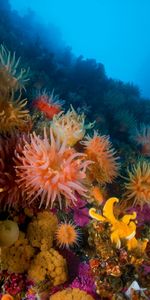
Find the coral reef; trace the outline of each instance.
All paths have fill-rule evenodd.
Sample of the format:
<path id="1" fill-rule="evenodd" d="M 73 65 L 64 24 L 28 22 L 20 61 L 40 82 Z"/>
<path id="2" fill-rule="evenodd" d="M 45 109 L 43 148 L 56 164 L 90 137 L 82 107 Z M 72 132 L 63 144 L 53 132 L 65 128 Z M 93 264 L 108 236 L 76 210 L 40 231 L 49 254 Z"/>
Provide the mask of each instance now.
<path id="1" fill-rule="evenodd" d="M 12 11 L 7 0 L 1 0 L 0 11 L 0 39 L 2 43 L 0 47 L 0 299 L 18 300 L 57 299 L 67 300 L 71 299 L 98 300 L 102 299 L 115 300 L 127 299 L 127 295 L 132 300 L 150 299 L 150 223 L 149 218 L 150 198 L 150 126 L 149 121 L 150 101 L 141 97 L 138 87 L 108 78 L 105 73 L 104 66 L 93 59 L 76 58 L 69 49 L 61 49 L 61 54 L 53 49 L 53 33 L 50 43 L 45 44 L 40 35 L 40 28 L 33 19 L 33 13 L 29 11 L 27 16 L 21 17 L 16 11 Z M 17 49 L 18 56 L 23 56 L 24 69 L 13 49 Z M 10 51 L 2 44 L 5 39 Z M 27 65 L 31 65 L 32 71 L 30 75 Z M 33 89 L 37 90 L 34 98 Z M 58 99 L 65 99 L 65 103 Z"/>

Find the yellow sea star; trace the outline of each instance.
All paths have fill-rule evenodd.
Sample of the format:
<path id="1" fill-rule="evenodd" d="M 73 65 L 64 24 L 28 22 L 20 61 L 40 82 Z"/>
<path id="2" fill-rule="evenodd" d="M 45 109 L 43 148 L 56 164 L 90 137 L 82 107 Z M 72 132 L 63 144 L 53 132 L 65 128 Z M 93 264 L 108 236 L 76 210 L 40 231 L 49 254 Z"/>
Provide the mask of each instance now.
<path id="1" fill-rule="evenodd" d="M 128 250 L 132 250 L 136 248 L 140 248 L 141 252 L 143 253 L 147 245 L 148 240 L 147 242 L 146 238 L 142 243 L 142 241 L 138 241 L 135 237 L 136 231 L 136 225 L 135 221 L 130 221 L 136 219 L 136 212 L 133 212 L 133 214 L 128 214 L 124 216 L 119 220 L 115 217 L 113 210 L 114 204 L 119 202 L 119 199 L 112 197 L 107 200 L 103 208 L 103 215 L 100 215 L 97 213 L 95 208 L 91 208 L 89 211 L 90 216 L 98 221 L 103 222 L 107 222 L 111 224 L 111 242 L 115 244 L 117 248 L 121 248 L 121 240 L 126 240 L 127 242 L 127 246 Z"/>

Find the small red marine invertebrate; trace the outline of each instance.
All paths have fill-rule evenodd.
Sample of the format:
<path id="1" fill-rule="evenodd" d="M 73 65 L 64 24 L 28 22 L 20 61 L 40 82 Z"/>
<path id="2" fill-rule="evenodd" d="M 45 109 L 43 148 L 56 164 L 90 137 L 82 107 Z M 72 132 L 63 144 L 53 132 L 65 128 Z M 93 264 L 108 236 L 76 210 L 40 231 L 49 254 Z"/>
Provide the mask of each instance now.
<path id="1" fill-rule="evenodd" d="M 115 157 L 115 151 L 112 147 L 110 140 L 109 142 L 109 137 L 105 136 L 101 136 L 95 131 L 93 137 L 87 136 L 87 140 L 82 142 L 81 142 L 85 147 L 85 152 L 87 156 L 88 159 L 94 162 L 95 163 L 91 164 L 89 168 L 90 172 L 90 176 L 91 180 L 95 180 L 95 179 L 100 183 L 111 183 L 116 176 L 119 168 L 118 157 Z"/>
<path id="2" fill-rule="evenodd" d="M 42 93 L 39 93 L 39 94 L 34 101 L 33 106 L 38 110 L 44 114 L 44 116 L 51 120 L 52 118 L 53 120 L 53 116 L 58 114 L 61 110 L 61 106 L 63 103 L 64 102 L 60 101 L 57 95 L 54 95 L 54 89 L 51 94 L 47 93 L 45 89 Z"/>
<path id="3" fill-rule="evenodd" d="M 61 143 L 59 139 L 60 138 L 54 139 L 53 131 L 50 128 L 50 140 L 48 137 L 45 128 L 44 131 L 44 138 L 42 139 L 34 133 L 31 136 L 31 143 L 26 142 L 23 150 L 21 155 L 16 154 L 16 156 L 20 165 L 16 166 L 16 171 L 18 179 L 17 181 L 19 186 L 23 191 L 27 193 L 27 198 L 30 203 L 36 200 L 36 199 L 40 199 L 40 208 L 43 204 L 46 207 L 53 206 L 54 202 L 58 201 L 61 208 L 63 200 L 61 196 L 65 196 L 65 203 L 68 205 L 77 201 L 75 191 L 80 195 L 85 196 L 87 191 L 84 184 L 84 180 L 86 176 L 86 168 L 91 162 L 87 160 L 85 154 L 77 152 L 73 149 L 69 147 L 67 147 L 65 142 Z"/>

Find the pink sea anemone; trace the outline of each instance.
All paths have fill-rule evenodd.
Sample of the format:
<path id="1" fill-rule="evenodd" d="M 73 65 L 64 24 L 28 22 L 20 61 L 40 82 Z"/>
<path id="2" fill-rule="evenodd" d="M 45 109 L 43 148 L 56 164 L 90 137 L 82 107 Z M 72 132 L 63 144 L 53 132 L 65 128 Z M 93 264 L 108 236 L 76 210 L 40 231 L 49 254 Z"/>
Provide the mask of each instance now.
<path id="1" fill-rule="evenodd" d="M 16 171 L 18 179 L 17 181 L 20 187 L 23 191 L 27 193 L 27 198 L 30 203 L 40 198 L 40 208 L 43 204 L 46 208 L 49 207 L 53 207 L 54 202 L 58 200 L 60 207 L 62 208 L 63 199 L 65 196 L 65 203 L 69 206 L 72 202 L 75 203 L 76 201 L 76 192 L 80 195 L 85 196 L 86 192 L 86 188 L 84 184 L 84 180 L 86 176 L 86 168 L 91 162 L 87 160 L 85 155 L 81 153 L 77 152 L 72 148 L 66 146 L 66 142 L 61 143 L 59 138 L 55 139 L 53 133 L 52 129 L 50 129 L 50 141 L 44 128 L 44 137 L 43 139 L 37 136 L 35 132 L 31 135 L 31 143 L 26 142 L 22 154 L 16 154 L 18 160 L 21 166 L 16 166 Z"/>

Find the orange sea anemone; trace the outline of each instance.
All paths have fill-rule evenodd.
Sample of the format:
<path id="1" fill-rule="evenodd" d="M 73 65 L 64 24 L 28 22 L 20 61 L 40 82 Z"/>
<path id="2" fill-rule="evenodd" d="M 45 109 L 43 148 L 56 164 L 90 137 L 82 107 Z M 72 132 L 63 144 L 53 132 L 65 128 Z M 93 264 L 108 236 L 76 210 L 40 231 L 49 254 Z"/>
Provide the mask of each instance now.
<path id="1" fill-rule="evenodd" d="M 64 248 L 66 247 L 67 248 L 74 246 L 76 244 L 78 244 L 79 236 L 79 232 L 74 224 L 70 222 L 69 223 L 65 222 L 66 223 L 61 223 L 58 227 L 57 231 L 56 232 L 56 241 L 58 246 Z"/>
<path id="2" fill-rule="evenodd" d="M 22 155 L 17 155 L 18 160 L 21 165 L 20 166 L 16 166 L 16 170 L 18 179 L 17 181 L 19 186 L 23 191 L 27 193 L 28 199 L 30 203 L 37 199 L 40 199 L 40 208 L 43 204 L 46 207 L 50 206 L 52 207 L 55 201 L 59 202 L 60 207 L 62 207 L 62 196 L 66 197 L 66 204 L 68 205 L 73 202 L 74 204 L 76 201 L 76 196 L 75 192 L 78 192 L 78 194 L 85 196 L 86 192 L 86 189 L 84 185 L 84 180 L 86 176 L 86 168 L 91 162 L 87 160 L 85 155 L 81 153 L 75 152 L 75 150 L 67 147 L 65 142 L 61 143 L 59 139 L 60 138 L 54 139 L 53 131 L 50 128 L 50 141 L 46 133 L 46 129 L 44 129 L 44 138 L 42 139 L 34 132 L 31 136 L 31 143 L 26 142 Z"/>
<path id="3" fill-rule="evenodd" d="M 82 143 L 85 147 L 85 152 L 87 156 L 88 159 L 94 162 L 95 163 L 91 164 L 89 168 L 90 172 L 90 177 L 91 181 L 96 179 L 99 183 L 103 184 L 104 183 L 111 183 L 116 176 L 117 176 L 119 167 L 119 163 L 117 162 L 118 158 L 119 157 L 115 157 L 116 152 L 113 148 L 108 136 L 101 136 L 95 131 L 93 137 L 87 136 L 86 138 L 87 140 L 82 142 Z"/>
<path id="4" fill-rule="evenodd" d="M 73 146 L 84 137 L 86 130 L 86 128 L 90 128 L 93 126 L 93 122 L 92 124 L 85 125 L 85 115 L 83 114 L 79 114 L 71 107 L 72 108 L 68 110 L 66 114 L 65 114 L 62 112 L 53 118 L 52 125 L 51 125 L 53 129 L 54 135 L 59 137 L 62 142 L 65 140 L 66 140 L 67 145 L 72 146 Z"/>
<path id="5" fill-rule="evenodd" d="M 60 101 L 58 97 L 58 95 L 54 95 L 54 89 L 50 95 L 45 89 L 43 92 L 39 93 L 33 103 L 34 107 L 38 110 L 44 114 L 44 116 L 51 120 L 53 117 L 59 113 L 60 113 L 61 109 L 61 105 L 63 104 L 63 101 Z"/>
<path id="6" fill-rule="evenodd" d="M 137 144 L 141 146 L 141 154 L 143 154 L 145 156 L 150 157 L 150 126 L 143 124 L 142 124 L 139 129 L 137 128 L 134 130 L 131 136 L 131 139 L 137 143 Z"/>
<path id="7" fill-rule="evenodd" d="M 144 204 L 148 204 L 150 207 L 150 164 L 149 162 L 145 160 L 142 160 L 137 163 L 137 164 L 132 166 L 131 170 L 128 170 L 128 178 L 126 178 L 127 182 L 125 185 L 126 191 L 124 197 L 128 198 L 126 199 L 129 200 L 133 200 L 133 204 L 135 204 L 135 203 L 141 206 L 141 208 L 142 208 Z"/>
<path id="8" fill-rule="evenodd" d="M 16 59 L 16 56 L 15 51 L 12 55 L 10 51 L 9 51 L 2 45 L 0 45 L 0 72 L 2 76 L 3 82 L 5 79 L 5 86 L 7 89 L 8 90 L 13 90 L 11 89 L 17 90 L 25 87 L 26 82 L 30 79 L 28 77 L 29 73 L 29 67 L 26 71 L 25 69 L 20 67 L 20 58 Z M 1 83 L 0 81 L 0 85 L 1 87 Z"/>
<path id="9" fill-rule="evenodd" d="M 11 96 L 7 93 L 8 94 L 4 96 L 6 97 L 0 96 L 0 133 L 11 133 L 18 129 L 22 131 L 26 130 L 26 128 L 29 123 L 30 119 L 29 112 L 25 107 L 27 103 L 27 99 L 22 99 L 21 101 L 21 92 L 17 99 L 15 99 L 15 96 L 13 92 L 12 92 Z"/>

